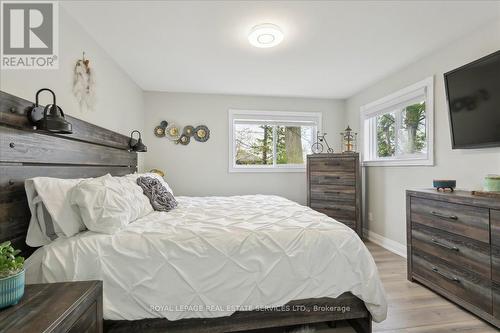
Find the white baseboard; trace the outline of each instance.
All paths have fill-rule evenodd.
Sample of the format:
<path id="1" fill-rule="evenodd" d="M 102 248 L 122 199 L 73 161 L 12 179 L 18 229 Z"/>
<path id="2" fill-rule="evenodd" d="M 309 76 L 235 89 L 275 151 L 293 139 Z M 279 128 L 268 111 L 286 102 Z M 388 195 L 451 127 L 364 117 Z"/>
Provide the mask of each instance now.
<path id="1" fill-rule="evenodd" d="M 382 236 L 378 234 L 368 230 L 368 240 L 402 257 L 406 258 L 407 256 L 407 247 L 404 245 L 400 243 Z"/>

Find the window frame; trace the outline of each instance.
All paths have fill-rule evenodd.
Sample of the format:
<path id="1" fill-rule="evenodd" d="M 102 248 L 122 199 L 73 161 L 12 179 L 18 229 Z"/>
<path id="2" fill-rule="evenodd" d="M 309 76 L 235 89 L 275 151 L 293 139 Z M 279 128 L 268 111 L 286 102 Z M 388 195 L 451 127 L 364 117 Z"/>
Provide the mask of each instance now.
<path id="1" fill-rule="evenodd" d="M 361 141 L 363 145 L 361 150 L 362 166 L 434 166 L 434 77 L 432 76 L 402 89 L 380 99 L 360 107 Z M 391 108 L 396 108 L 415 101 L 422 93 L 425 97 L 426 111 L 426 139 L 427 153 L 422 158 L 420 154 L 406 155 L 398 155 L 391 157 L 377 157 L 376 122 L 376 116 L 389 113 Z M 397 112 L 395 118 L 395 122 L 401 122 L 401 113 Z M 395 139 L 397 145 L 397 132 Z M 383 112 L 385 110 L 389 111 Z"/>
<path id="2" fill-rule="evenodd" d="M 258 110 L 234 109 L 229 109 L 228 112 L 228 172 L 233 173 L 264 172 L 306 172 L 306 160 L 303 165 L 296 165 L 288 164 L 284 165 L 276 164 L 276 156 L 275 151 L 276 141 L 275 128 L 273 131 L 273 165 L 236 165 L 236 144 L 234 136 L 234 129 L 235 121 L 256 121 L 260 120 L 264 121 L 275 122 L 279 125 L 280 121 L 285 123 L 290 122 L 310 121 L 314 123 L 316 127 L 316 131 L 322 132 L 322 113 L 305 111 L 298 112 L 282 111 Z"/>

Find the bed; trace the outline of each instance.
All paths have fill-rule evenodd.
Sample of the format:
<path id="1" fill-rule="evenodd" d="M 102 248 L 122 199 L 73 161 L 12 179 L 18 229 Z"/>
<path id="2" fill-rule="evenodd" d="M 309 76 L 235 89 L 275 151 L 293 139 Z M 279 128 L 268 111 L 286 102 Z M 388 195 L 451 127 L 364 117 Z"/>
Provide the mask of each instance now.
<path id="1" fill-rule="evenodd" d="M 352 230 L 324 215 L 280 197 L 272 196 L 208 197 L 203 198 L 179 197 L 179 208 L 167 213 L 154 212 L 136 221 L 117 234 L 109 235 L 86 231 L 67 239 L 59 239 L 36 250 L 25 245 L 25 240 L 29 214 L 22 185 L 25 179 L 40 176 L 56 176 L 62 178 L 95 177 L 109 173 L 117 177 L 136 171 L 137 155 L 127 150 L 128 138 L 71 117 L 75 133 L 69 137 L 32 132 L 24 114 L 33 104 L 2 92 L 0 96 L 1 173 L 2 231 L 1 240 L 11 239 L 28 256 L 27 277 L 32 282 L 47 282 L 100 279 L 104 281 L 104 313 L 106 330 L 118 332 L 135 331 L 224 332 L 347 319 L 358 332 L 371 332 L 371 320 L 385 320 L 387 308 L 384 292 L 373 259 L 360 239 Z"/>

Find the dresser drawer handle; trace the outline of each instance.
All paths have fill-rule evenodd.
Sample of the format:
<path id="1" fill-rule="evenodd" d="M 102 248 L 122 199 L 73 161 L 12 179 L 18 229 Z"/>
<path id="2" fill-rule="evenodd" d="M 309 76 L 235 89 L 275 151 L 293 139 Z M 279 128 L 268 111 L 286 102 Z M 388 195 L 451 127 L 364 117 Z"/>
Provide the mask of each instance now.
<path id="1" fill-rule="evenodd" d="M 432 271 L 449 280 L 458 283 L 460 283 L 460 280 L 456 277 L 451 277 L 439 271 L 440 270 L 436 267 L 432 267 Z"/>
<path id="2" fill-rule="evenodd" d="M 458 220 L 458 217 L 454 215 L 448 215 L 442 214 L 438 212 L 435 211 L 431 211 L 431 214 L 438 217 L 446 219 Z"/>
<path id="3" fill-rule="evenodd" d="M 326 194 L 335 194 L 339 195 L 342 193 L 338 191 L 331 191 L 327 190 L 323 192 Z"/>
<path id="4" fill-rule="evenodd" d="M 460 249 L 455 246 L 449 246 L 445 244 L 441 243 L 435 239 L 433 237 L 432 242 L 435 244 L 439 246 L 449 250 L 458 252 L 459 250 Z"/>

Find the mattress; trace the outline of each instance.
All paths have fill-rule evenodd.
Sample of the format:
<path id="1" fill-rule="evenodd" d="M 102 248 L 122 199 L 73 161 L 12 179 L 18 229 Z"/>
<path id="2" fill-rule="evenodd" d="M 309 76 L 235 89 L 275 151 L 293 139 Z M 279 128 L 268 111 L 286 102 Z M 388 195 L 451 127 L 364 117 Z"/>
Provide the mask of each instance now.
<path id="1" fill-rule="evenodd" d="M 344 225 L 325 215 L 281 197 L 260 195 L 225 197 L 178 197 L 179 207 L 169 212 L 154 212 L 132 223 L 118 233 L 110 235 L 86 231 L 69 238 L 61 238 L 39 249 L 29 258 L 26 268 L 28 282 L 55 282 L 100 279 L 104 283 L 103 298 L 104 318 L 112 320 L 137 320 L 147 318 L 166 318 L 170 320 L 189 318 L 209 318 L 227 316 L 239 310 L 250 310 L 284 305 L 292 300 L 326 297 L 334 298 L 345 292 L 350 292 L 364 301 L 374 320 L 378 322 L 385 319 L 387 311 L 385 293 L 373 258 L 356 233 Z"/>

